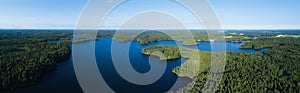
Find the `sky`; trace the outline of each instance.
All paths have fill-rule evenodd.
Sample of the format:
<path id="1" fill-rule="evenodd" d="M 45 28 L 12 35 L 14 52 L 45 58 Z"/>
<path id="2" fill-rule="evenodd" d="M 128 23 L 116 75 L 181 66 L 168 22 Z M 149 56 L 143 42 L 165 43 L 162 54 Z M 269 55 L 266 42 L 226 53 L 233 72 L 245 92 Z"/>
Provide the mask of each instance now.
<path id="1" fill-rule="evenodd" d="M 300 0 L 209 0 L 209 1 L 217 16 L 221 24 L 223 29 L 300 29 Z M 0 29 L 41 29 L 73 29 L 75 26 L 84 8 L 88 2 L 88 0 L 0 0 Z M 158 10 L 165 13 L 177 18 L 180 21 L 188 28 L 194 29 L 197 28 L 202 29 L 201 23 L 198 22 L 193 15 L 189 10 L 176 3 L 173 3 L 168 0 L 128 0 L 127 2 L 122 4 L 117 7 L 108 15 L 103 24 L 100 28 L 112 28 L 112 29 L 120 27 L 123 23 L 132 18 L 134 19 L 134 16 L 138 16 L 138 12 L 139 13 L 151 10 Z M 147 17 L 142 21 L 157 20 L 165 23 L 166 18 L 156 17 L 152 15 L 152 17 Z"/>

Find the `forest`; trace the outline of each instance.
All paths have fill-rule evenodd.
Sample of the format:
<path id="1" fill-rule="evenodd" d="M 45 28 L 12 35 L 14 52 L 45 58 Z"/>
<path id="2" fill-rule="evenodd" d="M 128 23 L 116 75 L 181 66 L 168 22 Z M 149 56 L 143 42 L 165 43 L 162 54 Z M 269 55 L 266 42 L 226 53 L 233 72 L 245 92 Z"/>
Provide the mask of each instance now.
<path id="1" fill-rule="evenodd" d="M 180 49 L 176 46 L 165 46 L 161 45 L 163 46 L 154 46 L 148 47 L 142 50 L 142 54 L 149 55 L 151 55 L 156 56 L 160 58 L 160 60 L 168 60 L 177 59 L 181 57 L 179 50 Z M 156 53 L 156 52 L 160 52 L 160 53 Z M 160 54 L 161 52 L 163 54 Z"/>
<path id="2" fill-rule="evenodd" d="M 17 87 L 32 85 L 37 83 L 39 79 L 45 71 L 53 70 L 56 69 L 57 63 L 68 59 L 71 53 L 70 46 L 66 44 L 60 43 L 56 43 L 46 42 L 49 40 L 56 40 L 62 37 L 65 37 L 65 34 L 61 33 L 45 32 L 0 32 L 0 85 L 0 89 L 13 89 Z"/>

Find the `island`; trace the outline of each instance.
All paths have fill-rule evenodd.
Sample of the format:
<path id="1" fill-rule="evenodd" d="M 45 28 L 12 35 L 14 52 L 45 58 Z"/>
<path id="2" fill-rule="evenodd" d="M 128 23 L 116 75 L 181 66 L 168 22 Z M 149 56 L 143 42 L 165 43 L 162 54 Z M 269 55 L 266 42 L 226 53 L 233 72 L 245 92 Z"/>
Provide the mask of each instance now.
<path id="1" fill-rule="evenodd" d="M 156 56 L 160 58 L 162 60 L 169 60 L 178 59 L 182 57 L 188 59 L 188 60 L 184 62 L 181 66 L 176 67 L 173 71 L 175 74 L 182 77 L 195 78 L 199 72 L 207 72 L 208 69 L 209 71 L 210 65 L 210 55 L 212 55 L 208 52 L 200 51 L 198 50 L 181 47 L 175 46 L 162 45 L 158 46 L 152 46 L 145 48 L 142 50 L 142 54 Z M 201 67 L 197 69 L 196 69 L 197 67 Z"/>
<path id="2" fill-rule="evenodd" d="M 142 50 L 142 54 L 154 56 L 156 56 L 160 58 L 160 60 L 168 60 L 179 59 L 181 57 L 179 49 L 177 46 L 168 46 L 164 45 L 166 46 L 160 45 L 162 46 L 151 46 L 146 48 Z"/>

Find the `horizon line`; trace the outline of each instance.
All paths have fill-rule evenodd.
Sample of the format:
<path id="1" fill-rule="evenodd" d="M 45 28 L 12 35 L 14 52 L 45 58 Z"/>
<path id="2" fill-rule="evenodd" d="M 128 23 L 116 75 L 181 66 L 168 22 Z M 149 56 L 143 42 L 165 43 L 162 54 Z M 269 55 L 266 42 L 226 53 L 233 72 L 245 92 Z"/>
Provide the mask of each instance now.
<path id="1" fill-rule="evenodd" d="M 300 30 L 300 28 L 237 28 L 235 29 L 236 28 L 232 28 L 216 29 L 208 29 L 198 28 L 182 29 L 141 29 L 137 28 L 139 29 L 131 28 L 133 29 L 121 29 L 124 30 Z M 84 29 L 68 28 L 0 28 L 0 30 L 121 30 L 117 28 L 107 28 L 91 29 Z"/>

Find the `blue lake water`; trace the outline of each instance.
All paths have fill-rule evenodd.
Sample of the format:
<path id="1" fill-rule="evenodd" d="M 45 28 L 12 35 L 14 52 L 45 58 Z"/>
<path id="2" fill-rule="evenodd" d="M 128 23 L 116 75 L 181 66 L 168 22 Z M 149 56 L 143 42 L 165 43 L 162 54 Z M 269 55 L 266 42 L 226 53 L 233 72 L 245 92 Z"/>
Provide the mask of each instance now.
<path id="1" fill-rule="evenodd" d="M 174 41 L 166 40 L 146 45 L 141 45 L 137 42 L 127 43 L 121 43 L 114 41 L 110 38 L 99 38 L 99 40 L 95 42 L 95 50 L 97 63 L 103 77 L 107 83 L 114 91 L 119 92 L 147 92 L 151 93 L 162 92 L 168 91 L 170 89 L 177 79 L 181 79 L 184 82 L 181 82 L 183 86 L 189 82 L 190 80 L 186 78 L 177 77 L 172 71 L 175 67 L 181 65 L 186 59 L 171 60 L 167 62 L 167 67 L 164 73 L 160 79 L 154 83 L 149 85 L 144 85 L 144 86 L 133 84 L 123 79 L 116 71 L 112 62 L 111 53 L 111 46 L 112 42 L 118 47 L 119 53 L 113 53 L 122 58 L 126 57 L 121 51 L 127 51 L 127 49 L 122 46 L 130 44 L 129 50 L 129 54 L 130 62 L 132 66 L 137 72 L 144 73 L 148 72 L 151 68 L 148 59 L 152 58 L 154 62 L 154 65 L 161 65 L 164 63 L 158 59 L 160 58 L 147 56 L 141 54 L 142 49 L 149 46 L 164 45 L 175 45 L 177 44 L 184 47 L 202 50 L 203 51 L 212 51 L 211 46 L 212 43 L 216 45 L 220 44 L 224 44 L 224 42 L 200 42 L 198 46 L 186 46 L 182 45 L 182 43 Z M 59 64 L 57 70 L 51 71 L 52 72 L 47 72 L 36 86 L 15 89 L 14 91 L 10 91 L 8 92 L 23 93 L 83 93 L 76 79 L 73 67 L 73 62 L 71 58 L 65 62 Z M 223 51 L 225 50 L 235 52 L 247 52 L 251 53 L 262 52 L 269 49 L 253 50 L 255 49 L 241 49 L 239 48 L 243 43 L 226 42 L 226 48 L 218 48 L 214 51 Z M 87 43 L 74 44 L 74 46 L 81 46 L 89 44 L 93 44 L 93 42 L 85 42 Z"/>
<path id="2" fill-rule="evenodd" d="M 244 52 L 251 53 L 262 52 L 268 50 L 269 50 L 269 48 L 265 48 L 257 50 L 253 49 L 246 49 L 238 48 L 242 45 L 246 43 L 242 42 L 225 42 L 226 44 L 226 51 L 231 52 Z M 216 45 L 221 45 L 225 43 L 223 42 L 200 42 L 198 46 L 197 45 L 198 50 L 207 51 L 212 51 L 211 46 L 212 43 Z M 218 48 L 213 51 L 217 52 L 220 51 L 224 51 L 225 49 L 221 48 Z"/>

